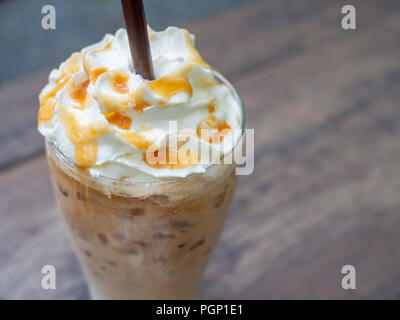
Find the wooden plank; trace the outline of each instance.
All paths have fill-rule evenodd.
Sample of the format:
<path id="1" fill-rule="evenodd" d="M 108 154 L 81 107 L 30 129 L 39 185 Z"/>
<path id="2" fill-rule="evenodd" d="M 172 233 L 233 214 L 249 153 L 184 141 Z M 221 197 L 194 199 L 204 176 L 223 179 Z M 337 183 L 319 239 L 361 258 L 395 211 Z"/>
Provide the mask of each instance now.
<path id="1" fill-rule="evenodd" d="M 400 186 L 398 163 L 400 159 L 399 128 L 400 111 L 398 107 L 400 83 L 399 47 L 396 41 L 400 35 L 399 12 L 396 7 L 390 7 L 387 14 L 375 17 L 372 21 L 384 21 L 343 36 L 340 41 L 324 43 L 319 47 L 290 56 L 276 64 L 264 64 L 235 81 L 248 108 L 250 127 L 256 128 L 256 173 L 241 179 L 233 209 L 220 243 L 208 268 L 202 298 L 394 298 L 400 294 L 400 254 L 397 248 L 400 238 L 397 228 L 400 219 L 398 197 Z M 86 296 L 82 278 L 66 237 L 52 198 L 44 156 L 37 156 L 34 160 L 0 173 L 0 241 L 8 245 L 0 247 L 2 259 L 0 285 L 0 296 L 8 298 L 81 298 Z M 58 289 L 50 292 L 40 289 L 40 268 L 47 263 L 56 265 L 59 278 Z M 357 269 L 357 290 L 348 292 L 340 288 L 341 266 L 352 263 Z M 337 29 L 336 37 L 345 32 Z M 318 17 L 318 26 L 325 25 Z"/>
<path id="2" fill-rule="evenodd" d="M 326 44 L 351 38 L 351 32 L 344 32 L 339 29 L 340 9 L 345 2 L 341 1 L 332 2 L 313 0 L 301 2 L 293 0 L 286 1 L 262 1 L 251 6 L 234 10 L 223 16 L 209 18 L 192 23 L 187 27 L 196 34 L 199 48 L 206 60 L 222 72 L 235 83 L 236 79 L 240 79 L 262 67 L 273 67 L 301 54 L 318 49 Z M 37 96 L 41 89 L 47 81 L 49 70 L 44 71 L 22 80 L 0 87 L 0 105 L 4 114 L 11 115 L 0 117 L 0 138 L 2 149 L 0 156 L 0 170 L 5 170 L 43 152 L 43 141 L 36 128 L 38 102 Z M 364 33 L 366 29 L 373 28 L 387 12 L 398 10 L 399 4 L 392 0 L 368 2 L 354 1 L 359 10 L 359 31 Z"/>
<path id="3" fill-rule="evenodd" d="M 26 159 L 39 153 L 43 153 L 43 138 L 37 130 L 38 96 L 39 92 L 43 88 L 47 81 L 49 69 L 42 72 L 18 81 L 7 84 L 0 87 L 0 104 L 3 115 L 0 119 L 0 139 L 1 143 L 0 164 L 0 170 L 3 171 L 10 167 L 15 165 Z"/>
<path id="4" fill-rule="evenodd" d="M 57 211 L 51 189 L 46 161 L 43 155 L 21 166 L 0 174 L 0 213 L 2 222 L 0 226 L 0 236 L 2 243 L 0 250 L 1 263 L 0 268 L 2 276 L 0 278 L 0 299 L 62 299 L 83 298 L 87 297 L 86 290 L 78 265 L 68 241 L 61 216 Z M 46 264 L 55 265 L 57 272 L 57 290 L 46 290 L 41 289 L 42 268 Z"/>
<path id="5" fill-rule="evenodd" d="M 349 2 L 344 0 L 329 1 L 307 0 L 303 1 L 293 0 L 283 1 L 261 1 L 255 5 L 232 11 L 217 18 L 212 17 L 189 25 L 190 30 L 196 35 L 196 43 L 204 57 L 209 63 L 231 79 L 235 80 L 243 78 L 247 74 L 258 70 L 262 67 L 273 67 L 305 53 L 317 50 L 326 45 L 337 43 L 352 38 L 355 33 L 364 32 L 383 22 L 390 13 L 400 10 L 400 2 L 394 0 L 372 1 L 355 0 L 351 2 L 357 8 L 357 31 L 344 32 L 339 25 L 342 19 L 341 8 Z"/>
<path id="6" fill-rule="evenodd" d="M 400 111 L 398 105 L 400 82 L 399 48 L 396 41 L 400 34 L 399 14 L 395 13 L 387 17 L 386 22 L 365 33 L 354 33 L 351 38 L 267 70 L 263 69 L 236 83 L 240 91 L 246 93 L 244 99 L 249 111 L 250 127 L 256 128 L 256 171 L 252 176 L 243 178 L 239 186 L 235 206 L 210 269 L 204 293 L 212 293 L 210 298 L 393 298 L 399 294 L 400 256 L 396 248 L 400 237 L 396 226 L 400 223 L 398 196 L 400 189 L 398 164 L 400 159 L 399 132 Z M 346 292 L 340 288 L 341 266 L 352 263 L 358 269 L 358 286 L 356 291 Z"/>

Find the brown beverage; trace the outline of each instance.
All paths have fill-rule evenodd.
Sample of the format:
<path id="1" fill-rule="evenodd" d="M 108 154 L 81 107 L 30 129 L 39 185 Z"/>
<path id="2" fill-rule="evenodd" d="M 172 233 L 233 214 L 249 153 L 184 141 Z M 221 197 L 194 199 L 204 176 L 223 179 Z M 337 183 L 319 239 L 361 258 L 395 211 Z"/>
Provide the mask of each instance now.
<path id="1" fill-rule="evenodd" d="M 115 37 L 106 36 L 102 42 L 75 54 L 50 75 L 49 84 L 40 95 L 39 130 L 46 138 L 46 149 L 54 191 L 89 286 L 90 296 L 96 299 L 193 299 L 197 297 L 199 285 L 207 263 L 221 233 L 236 186 L 235 163 L 204 165 L 200 153 L 188 163 L 153 165 L 143 158 L 150 147 L 149 140 L 156 141 L 162 132 L 163 137 L 168 137 L 167 127 L 170 120 L 178 119 L 178 132 L 187 138 L 217 149 L 223 146 L 222 141 L 234 142 L 230 148 L 219 151 L 222 158 L 231 154 L 233 147 L 240 148 L 245 124 L 243 107 L 237 94 L 230 84 L 203 62 L 195 49 L 190 36 L 186 30 L 171 28 L 152 36 L 157 79 L 153 81 L 146 81 L 134 74 L 128 65 L 128 44 L 123 30 L 118 31 Z M 183 58 L 165 57 L 175 42 Z M 211 135 L 199 136 L 203 128 L 210 129 Z M 162 147 L 155 142 L 157 149 L 154 154 L 162 151 Z M 233 131 L 236 127 L 240 132 L 234 139 Z"/>
<path id="2" fill-rule="evenodd" d="M 196 299 L 198 287 L 206 265 L 220 235 L 233 195 L 236 183 L 236 178 L 233 165 L 221 165 L 210 168 L 206 174 L 193 176 L 163 184 L 138 185 L 98 180 L 94 182 L 91 177 L 69 165 L 52 145 L 47 145 L 47 153 L 55 195 L 69 229 L 71 238 L 88 281 L 91 296 L 96 299 Z"/>

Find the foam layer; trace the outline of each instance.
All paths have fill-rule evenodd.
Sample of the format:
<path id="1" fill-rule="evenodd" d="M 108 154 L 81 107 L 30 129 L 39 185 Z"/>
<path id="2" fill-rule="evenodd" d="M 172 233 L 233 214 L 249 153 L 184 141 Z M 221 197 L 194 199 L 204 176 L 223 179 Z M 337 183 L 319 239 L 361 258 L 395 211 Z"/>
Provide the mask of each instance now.
<path id="1" fill-rule="evenodd" d="M 75 53 L 57 69 L 51 72 L 48 85 L 41 91 L 38 125 L 39 130 L 46 139 L 53 144 L 69 159 L 81 167 L 87 169 L 92 177 L 102 176 L 123 180 L 152 181 L 165 178 L 184 177 L 194 173 L 203 173 L 209 165 L 209 159 L 198 149 L 211 150 L 219 157 L 232 150 L 241 137 L 241 110 L 238 102 L 226 86 L 216 82 L 212 69 L 202 59 L 194 45 L 194 37 L 186 30 L 169 26 L 165 31 L 157 32 L 149 29 L 150 45 L 156 79 L 148 82 L 135 72 L 131 59 L 126 31 L 122 29 L 118 30 L 115 35 L 106 35 L 102 41 Z M 178 144 L 173 146 L 177 156 L 173 159 L 169 157 L 171 146 L 165 141 L 172 137 L 179 138 Z M 147 154 L 166 161 L 159 163 L 150 162 Z M 207 133 L 202 135 L 202 130 Z"/>

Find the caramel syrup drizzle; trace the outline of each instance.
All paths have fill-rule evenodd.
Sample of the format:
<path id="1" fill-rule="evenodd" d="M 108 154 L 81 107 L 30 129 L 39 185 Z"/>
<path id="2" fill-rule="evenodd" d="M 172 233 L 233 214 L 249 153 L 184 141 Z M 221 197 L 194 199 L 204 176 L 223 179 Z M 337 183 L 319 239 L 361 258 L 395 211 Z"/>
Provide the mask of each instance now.
<path id="1" fill-rule="evenodd" d="M 117 112 L 105 112 L 103 113 L 109 123 L 116 126 L 120 128 L 120 129 L 127 130 L 130 128 L 132 121 L 131 117 L 125 116 Z"/>
<path id="2" fill-rule="evenodd" d="M 74 53 L 63 65 L 61 68 L 62 75 L 57 79 L 55 84 L 53 88 L 49 91 L 45 93 L 42 92 L 39 96 L 39 102 L 40 106 L 38 118 L 38 126 L 49 121 L 54 117 L 54 111 L 56 103 L 55 97 L 58 91 L 64 88 L 65 86 L 71 78 L 73 74 L 77 73 L 80 69 L 81 61 L 81 53 Z"/>
<path id="3" fill-rule="evenodd" d="M 75 146 L 75 159 L 77 164 L 84 168 L 92 167 L 97 160 L 98 146 L 96 137 L 110 130 L 109 128 L 96 129 L 81 125 L 72 113 L 67 111 L 64 107 L 60 106 L 59 115 L 69 139 Z M 62 75 L 56 82 L 54 88 L 44 94 L 40 95 L 39 125 L 52 120 L 56 103 L 55 96 L 57 92 L 64 88 L 74 74 L 80 70 L 82 58 L 81 53 L 74 53 L 64 64 L 61 69 Z M 146 83 L 152 92 L 160 96 L 165 100 L 169 100 L 172 96 L 184 92 L 191 97 L 193 92 L 188 76 L 192 66 L 188 66 L 177 72 Z M 170 163 L 170 156 L 172 151 L 168 148 L 154 150 L 154 155 L 166 157 L 166 163 L 148 164 L 144 153 L 144 161 L 150 166 L 157 168 L 164 168 L 175 169 L 198 164 L 200 160 L 199 154 L 193 151 L 177 152 L 177 163 Z M 130 102 L 136 111 L 141 112 L 152 104 L 145 101 L 142 93 L 131 94 L 128 84 L 129 75 L 117 71 L 112 77 L 111 83 L 114 90 L 122 94 L 130 94 Z M 108 72 L 107 67 L 87 70 L 89 79 L 77 85 L 71 84 L 72 88 L 71 97 L 75 102 L 78 109 L 84 109 L 87 98 L 87 89 L 90 83 L 94 84 L 102 73 Z M 212 143 L 221 142 L 226 132 L 216 139 L 216 135 L 231 128 L 224 121 L 217 121 L 215 117 L 211 115 L 198 125 L 197 132 L 198 136 L 202 128 L 215 129 L 219 131 L 207 140 Z M 144 136 L 134 132 L 117 132 L 121 137 L 140 150 L 147 150 L 153 143 Z M 123 130 L 128 130 L 132 122 L 131 118 L 114 111 L 103 113 L 109 123 Z M 192 42 L 188 30 L 183 30 L 190 56 L 190 61 L 207 68 L 211 67 L 204 62 Z M 107 42 L 104 48 L 94 51 L 98 53 L 111 50 L 111 42 Z M 215 109 L 213 105 L 207 106 L 209 113 L 214 113 Z M 163 105 L 163 100 L 158 102 Z"/>
<path id="4" fill-rule="evenodd" d="M 143 153 L 143 161 L 149 166 L 153 168 L 160 169 L 180 169 L 189 166 L 197 165 L 200 161 L 200 155 L 196 152 L 192 150 L 184 149 L 175 150 L 168 147 L 164 147 L 156 150 L 151 153 L 153 159 L 149 161 L 148 157 L 148 153 Z"/>
<path id="5" fill-rule="evenodd" d="M 231 128 L 224 119 L 223 121 L 217 119 L 214 115 L 208 115 L 207 119 L 203 120 L 198 124 L 196 133 L 198 137 L 210 143 L 214 144 L 218 144 L 222 143 L 223 139 L 229 132 Z"/>

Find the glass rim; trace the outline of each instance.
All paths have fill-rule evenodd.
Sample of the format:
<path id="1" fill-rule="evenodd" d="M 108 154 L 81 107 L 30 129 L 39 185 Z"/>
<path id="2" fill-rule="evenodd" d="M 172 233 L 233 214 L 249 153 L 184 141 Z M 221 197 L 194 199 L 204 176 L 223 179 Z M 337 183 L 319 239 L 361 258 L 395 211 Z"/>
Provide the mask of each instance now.
<path id="1" fill-rule="evenodd" d="M 106 184 L 131 186 L 147 184 L 165 184 L 182 181 L 190 177 L 205 174 L 204 173 L 192 173 L 185 177 L 159 178 L 155 178 L 159 181 L 139 181 L 135 182 L 130 180 L 122 181 L 119 179 L 112 178 L 102 175 L 94 177 L 89 174 L 89 178 Z M 225 85 L 226 85 L 233 95 L 235 99 L 239 104 L 241 112 L 242 118 L 241 131 L 241 135 L 239 139 L 229 152 L 224 154 L 220 159 L 221 162 L 223 159 L 233 153 L 236 148 L 242 141 L 244 137 L 247 126 L 247 117 L 246 112 L 243 101 L 239 94 L 235 88 L 222 74 L 217 71 L 213 69 L 213 73 L 215 77 Z M 82 168 L 80 167 L 73 161 L 63 154 L 61 150 L 56 147 L 54 143 L 50 142 L 46 140 L 46 145 L 51 148 L 51 150 L 55 152 L 59 159 L 61 159 L 64 165 L 67 165 L 67 167 L 77 173 L 82 171 Z M 209 165 L 205 168 L 206 172 L 215 166 L 223 163 L 215 163 Z"/>

